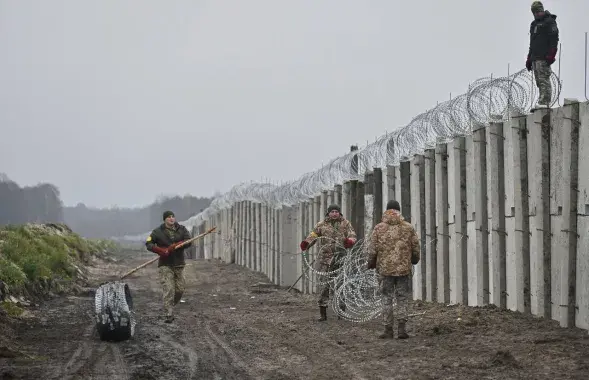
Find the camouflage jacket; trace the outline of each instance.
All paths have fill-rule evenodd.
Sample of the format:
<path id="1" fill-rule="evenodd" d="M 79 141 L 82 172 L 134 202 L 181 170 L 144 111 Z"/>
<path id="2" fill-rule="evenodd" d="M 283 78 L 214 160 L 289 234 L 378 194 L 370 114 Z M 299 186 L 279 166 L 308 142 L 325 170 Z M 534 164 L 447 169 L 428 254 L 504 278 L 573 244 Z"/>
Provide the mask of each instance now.
<path id="1" fill-rule="evenodd" d="M 411 274 L 412 264 L 412 258 L 417 262 L 420 258 L 420 243 L 416 232 L 412 225 L 404 220 L 403 216 L 394 212 L 394 210 L 387 210 L 383 215 L 381 223 L 376 225 L 370 237 L 368 244 L 368 260 L 375 265 L 377 273 L 382 276 L 403 276 Z"/>
<path id="2" fill-rule="evenodd" d="M 320 256 L 319 261 L 330 261 L 336 251 L 344 251 L 344 240 L 347 238 L 351 238 L 356 239 L 356 234 L 350 222 L 341 216 L 337 219 L 333 220 L 328 217 L 321 222 L 317 223 L 305 240 L 310 244 L 308 248 L 312 247 L 319 239 L 318 248 L 319 246 Z"/>

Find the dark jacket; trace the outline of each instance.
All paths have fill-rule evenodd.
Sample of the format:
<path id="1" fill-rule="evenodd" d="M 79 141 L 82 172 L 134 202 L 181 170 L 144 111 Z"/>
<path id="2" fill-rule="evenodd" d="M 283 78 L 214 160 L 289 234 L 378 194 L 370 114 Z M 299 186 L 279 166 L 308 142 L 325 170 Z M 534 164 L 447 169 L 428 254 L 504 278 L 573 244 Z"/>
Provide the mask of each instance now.
<path id="1" fill-rule="evenodd" d="M 176 243 L 192 238 L 186 227 L 177 223 L 175 225 L 172 229 L 167 228 L 163 222 L 159 227 L 153 230 L 148 237 L 145 244 L 147 249 L 153 252 L 153 249 L 156 245 L 162 247 L 168 247 L 174 243 Z M 165 258 L 160 258 L 158 262 L 158 267 L 163 266 L 181 266 L 185 265 L 184 250 L 192 245 L 192 242 L 180 248 L 175 250 L 170 253 L 170 255 Z"/>
<path id="2" fill-rule="evenodd" d="M 556 52 L 559 40 L 559 32 L 556 20 L 557 16 L 546 11 L 543 18 L 538 20 L 534 19 L 530 25 L 530 35 L 529 56 L 531 61 L 538 60 L 545 60 L 553 48 L 555 53 Z"/>

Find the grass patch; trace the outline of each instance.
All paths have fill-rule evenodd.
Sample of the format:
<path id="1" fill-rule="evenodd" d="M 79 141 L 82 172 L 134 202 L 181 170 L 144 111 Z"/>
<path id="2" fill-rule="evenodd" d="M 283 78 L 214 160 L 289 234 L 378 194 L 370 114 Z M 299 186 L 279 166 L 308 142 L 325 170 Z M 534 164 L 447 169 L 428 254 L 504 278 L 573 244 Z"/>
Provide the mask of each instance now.
<path id="1" fill-rule="evenodd" d="M 80 264 L 88 264 L 92 256 L 106 256 L 107 252 L 114 252 L 118 248 L 114 242 L 102 240 L 87 240 L 74 233 L 65 224 L 28 224 L 24 225 L 13 225 L 0 228 L 0 281 L 4 282 L 12 291 L 32 283 L 40 282 L 45 283 L 49 280 L 58 280 L 65 283 L 75 280 L 77 275 Z"/>
<path id="2" fill-rule="evenodd" d="M 13 317 L 18 317 L 22 315 L 24 311 L 23 309 L 19 307 L 14 303 L 6 301 L 5 301 L 1 303 L 0 302 L 0 306 L 6 312 L 8 316 Z"/>

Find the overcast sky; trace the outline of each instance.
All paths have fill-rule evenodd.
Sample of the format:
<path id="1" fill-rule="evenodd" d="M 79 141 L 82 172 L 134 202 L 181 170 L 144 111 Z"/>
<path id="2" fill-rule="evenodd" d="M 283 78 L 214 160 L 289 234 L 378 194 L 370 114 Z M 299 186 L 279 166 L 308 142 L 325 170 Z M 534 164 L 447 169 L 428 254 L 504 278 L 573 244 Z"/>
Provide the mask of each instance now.
<path id="1" fill-rule="evenodd" d="M 524 67 L 528 46 L 528 30 L 531 19 L 530 0 L 431 0 L 409 1 L 379 0 L 93 0 L 0 0 L 0 170 L 23 186 L 48 181 L 58 186 L 67 205 L 83 202 L 90 206 L 139 206 L 151 203 L 158 193 L 210 196 L 216 189 L 225 192 L 238 182 L 266 178 L 276 181 L 293 179 L 348 151 L 351 144 L 364 144 L 409 122 L 416 115 L 455 94 L 463 93 L 471 80 L 491 74 L 506 75 L 508 62 L 512 72 Z M 588 30 L 589 0 L 559 0 L 544 2 L 546 9 L 557 15 L 561 33 L 563 96 L 583 98 L 584 32 Z"/>

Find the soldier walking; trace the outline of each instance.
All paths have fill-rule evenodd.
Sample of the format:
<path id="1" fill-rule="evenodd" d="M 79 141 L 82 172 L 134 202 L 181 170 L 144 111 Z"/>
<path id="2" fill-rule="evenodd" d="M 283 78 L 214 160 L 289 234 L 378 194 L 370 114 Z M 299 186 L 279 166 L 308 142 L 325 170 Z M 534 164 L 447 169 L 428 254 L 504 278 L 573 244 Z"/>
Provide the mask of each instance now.
<path id="1" fill-rule="evenodd" d="M 542 1 L 534 1 L 531 6 L 531 11 L 534 15 L 534 19 L 530 25 L 530 35 L 529 52 L 527 57 L 526 66 L 528 71 L 533 70 L 536 83 L 539 90 L 539 95 L 538 104 L 532 109 L 549 108 L 552 98 L 551 73 L 552 75 L 551 65 L 555 62 L 559 37 L 559 31 L 556 20 L 557 16 L 544 9 Z"/>
<path id="2" fill-rule="evenodd" d="M 344 248 L 350 248 L 356 243 L 356 234 L 350 222 L 344 218 L 338 205 L 334 204 L 329 206 L 324 220 L 317 223 L 306 239 L 300 243 L 300 247 L 303 252 L 312 247 L 320 238 L 317 270 L 320 272 L 330 272 L 338 269 L 346 252 Z M 327 308 L 329 299 L 330 287 L 327 275 L 320 275 L 319 280 L 324 283 L 321 287 L 318 303 L 320 311 L 320 316 L 319 321 L 327 321 Z M 341 304 L 340 307 L 345 311 L 345 304 Z"/>
<path id="3" fill-rule="evenodd" d="M 394 321 L 393 302 L 396 298 L 398 326 L 398 339 L 407 339 L 406 324 L 408 317 L 408 303 L 412 296 L 411 280 L 412 266 L 418 263 L 420 258 L 420 243 L 416 232 L 412 225 L 405 221 L 400 211 L 400 204 L 396 201 L 392 200 L 387 203 L 387 208 L 383 215 L 381 222 L 374 227 L 368 245 L 368 269 L 375 269 L 379 276 L 380 288 L 385 307 L 384 314 L 384 320 L 385 332 L 378 337 L 382 339 L 389 339 L 394 337 L 393 325 Z"/>
<path id="4" fill-rule="evenodd" d="M 164 222 L 158 227 L 151 232 L 146 241 L 146 249 L 159 255 L 158 266 L 159 278 L 162 286 L 165 317 L 165 322 L 170 323 L 174 320 L 173 307 L 181 300 L 185 287 L 184 268 L 185 264 L 184 249 L 190 247 L 193 243 L 189 243 L 179 248 L 176 248 L 179 244 L 191 238 L 191 234 L 186 227 L 176 222 L 174 212 L 167 211 L 162 214 Z"/>

